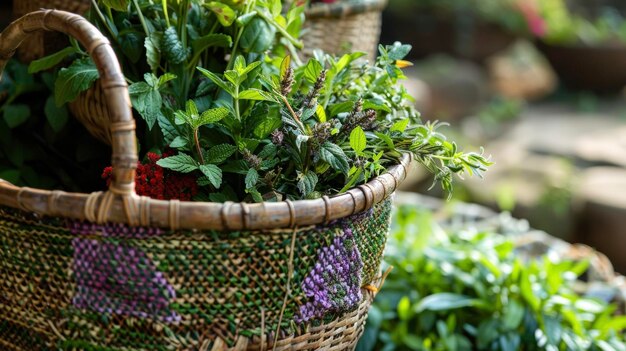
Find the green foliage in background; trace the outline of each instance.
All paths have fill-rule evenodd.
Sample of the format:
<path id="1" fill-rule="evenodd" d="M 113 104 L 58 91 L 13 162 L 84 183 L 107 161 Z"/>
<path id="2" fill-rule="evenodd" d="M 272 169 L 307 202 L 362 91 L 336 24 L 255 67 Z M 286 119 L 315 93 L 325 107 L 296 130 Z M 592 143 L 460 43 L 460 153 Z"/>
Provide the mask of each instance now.
<path id="1" fill-rule="evenodd" d="M 461 25 L 476 22 L 485 22 L 498 25 L 512 32 L 519 33 L 524 33 L 528 32 L 528 27 L 524 18 L 516 9 L 515 5 L 518 0 L 390 0 L 389 5 L 389 11 L 400 13 L 408 13 L 405 11 L 429 11 L 456 20 Z"/>
<path id="2" fill-rule="evenodd" d="M 547 42 L 557 44 L 575 44 L 580 43 L 590 45 L 596 45 L 601 44 L 608 45 L 622 43 L 626 43 L 626 21 L 623 15 L 616 9 L 608 6 L 601 8 L 598 15 L 593 19 L 573 11 L 568 7 L 568 3 L 563 0 L 542 0 L 537 2 L 541 16 L 544 20 L 546 25 L 546 33 L 543 39 Z M 588 6 L 594 7 L 593 3 Z"/>
<path id="3" fill-rule="evenodd" d="M 587 263 L 540 257 L 525 263 L 516 253 L 513 242 L 507 237 L 494 233 L 469 230 L 447 233 L 435 225 L 430 214 L 411 207 L 401 207 L 396 214 L 385 261 L 395 267 L 388 277 L 371 310 L 365 334 L 357 350 L 549 350 L 626 350 L 626 343 L 621 332 L 626 326 L 626 316 L 614 316 L 615 306 L 593 298 L 578 296 L 573 290 L 573 283 L 586 269 Z"/>
<path id="4" fill-rule="evenodd" d="M 62 189 L 72 191 L 83 189 L 99 189 L 101 184 L 97 180 L 103 166 L 109 162 L 110 154 L 107 147 L 91 140 L 82 126 L 70 117 L 66 106 L 57 107 L 52 94 L 55 78 L 52 72 L 32 74 L 25 65 L 12 60 L 7 65 L 0 81 L 0 178 L 17 185 L 49 189 Z"/>

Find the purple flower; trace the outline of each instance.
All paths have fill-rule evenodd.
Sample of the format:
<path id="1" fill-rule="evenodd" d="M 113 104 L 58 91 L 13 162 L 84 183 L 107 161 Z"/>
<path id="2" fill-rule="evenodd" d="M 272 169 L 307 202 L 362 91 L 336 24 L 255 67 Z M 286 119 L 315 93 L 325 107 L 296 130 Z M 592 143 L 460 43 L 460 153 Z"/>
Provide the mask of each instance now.
<path id="1" fill-rule="evenodd" d="M 163 273 L 159 271 L 147 254 L 137 248 L 125 244 L 78 236 L 73 239 L 74 257 L 73 265 L 77 291 L 72 303 L 78 308 L 87 309 L 103 313 L 112 313 L 143 318 L 152 318 L 167 322 L 178 322 L 182 318 L 170 309 L 170 302 L 176 298 L 176 291 L 169 283 Z M 93 225 L 85 223 L 71 223 L 70 228 L 73 233 L 83 235 L 101 233 L 104 237 L 127 238 L 154 236 L 160 232 L 146 228 L 133 228 L 120 225 Z"/>
<path id="2" fill-rule="evenodd" d="M 315 319 L 321 318 L 328 313 L 333 312 L 337 313 L 351 310 L 356 307 L 362 298 L 361 288 L 361 272 L 363 265 L 359 251 L 354 242 L 352 230 L 344 224 L 343 234 L 335 237 L 331 245 L 323 248 L 318 251 L 317 261 L 300 286 L 309 301 L 300 306 L 299 313 L 295 318 L 296 323 L 303 323 Z"/>

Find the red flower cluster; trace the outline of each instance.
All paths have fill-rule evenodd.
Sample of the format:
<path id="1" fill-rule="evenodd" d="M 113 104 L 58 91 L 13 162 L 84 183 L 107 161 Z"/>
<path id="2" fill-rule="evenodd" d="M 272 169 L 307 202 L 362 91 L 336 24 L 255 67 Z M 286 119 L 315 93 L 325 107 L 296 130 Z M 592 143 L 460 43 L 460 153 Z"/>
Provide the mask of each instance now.
<path id="1" fill-rule="evenodd" d="M 198 186 L 196 182 L 196 178 L 190 174 L 182 174 L 165 169 L 155 163 L 161 158 L 171 156 L 173 152 L 165 152 L 162 156 L 151 152 L 147 154 L 147 163 L 138 162 L 135 177 L 135 189 L 137 194 L 143 196 L 147 196 L 154 199 L 166 199 L 164 200 L 177 199 L 183 201 L 190 201 L 198 192 Z M 112 167 L 108 166 L 103 170 L 102 178 L 106 180 L 107 186 L 109 186 L 112 179 Z"/>

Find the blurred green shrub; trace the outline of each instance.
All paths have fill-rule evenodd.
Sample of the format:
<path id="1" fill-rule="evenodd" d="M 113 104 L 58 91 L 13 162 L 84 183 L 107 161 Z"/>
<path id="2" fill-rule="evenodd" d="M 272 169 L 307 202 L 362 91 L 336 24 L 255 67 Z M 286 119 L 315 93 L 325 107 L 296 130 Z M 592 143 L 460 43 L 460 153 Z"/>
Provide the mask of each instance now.
<path id="1" fill-rule="evenodd" d="M 358 346 L 358 351 L 377 350 L 549 350 L 626 350 L 622 331 L 626 326 L 626 316 L 614 316 L 617 307 L 596 299 L 579 296 L 573 292 L 573 282 L 587 269 L 587 263 L 540 257 L 528 262 L 522 261 L 516 254 L 513 242 L 505 236 L 494 233 L 468 230 L 447 234 L 435 224 L 429 213 L 405 206 L 397 211 L 388 246 L 386 262 L 395 267 L 389 275 L 370 312 L 365 334 Z"/>

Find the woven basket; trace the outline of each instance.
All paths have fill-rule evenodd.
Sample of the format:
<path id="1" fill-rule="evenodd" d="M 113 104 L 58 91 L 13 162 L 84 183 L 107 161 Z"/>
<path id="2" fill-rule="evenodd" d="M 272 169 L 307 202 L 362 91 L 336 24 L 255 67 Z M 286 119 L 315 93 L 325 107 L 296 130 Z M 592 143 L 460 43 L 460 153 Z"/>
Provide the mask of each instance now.
<path id="1" fill-rule="evenodd" d="M 32 61 L 53 53 L 67 46 L 67 38 L 59 33 L 53 32 L 39 32 L 31 36 L 18 48 L 18 57 L 20 61 L 28 63 Z M 67 11 L 80 14 L 84 14 L 90 7 L 90 0 L 13 0 L 13 18 L 19 18 L 26 14 L 43 8 Z"/>
<path id="2" fill-rule="evenodd" d="M 336 2 L 331 4 L 316 4 L 307 9 L 302 38 L 304 45 L 303 54 L 308 57 L 312 56 L 314 50 L 319 49 L 329 53 L 340 54 L 357 51 L 366 52 L 369 60 L 373 61 L 376 57 L 382 22 L 382 12 L 387 4 L 387 0 L 364 0 L 357 3 Z"/>
<path id="3" fill-rule="evenodd" d="M 154 200 L 134 193 L 134 175 L 137 162 L 134 121 L 132 117 L 127 86 L 114 53 L 107 40 L 87 21 L 80 16 L 65 12 L 46 10 L 29 14 L 10 25 L 0 36 L 0 69 L 4 66 L 23 39 L 41 29 L 61 31 L 76 38 L 90 53 L 99 70 L 101 88 L 110 112 L 108 129 L 111 135 L 113 172 L 112 183 L 107 191 L 88 194 L 20 188 L 5 181 L 0 182 L 0 350 L 348 350 L 353 349 L 363 330 L 367 309 L 379 284 L 379 267 L 386 239 L 391 209 L 390 195 L 405 176 L 409 156 L 374 180 L 340 195 L 320 199 L 271 203 L 209 203 Z"/>

